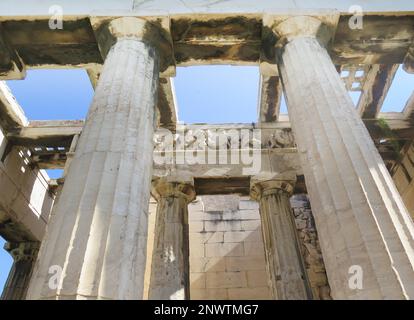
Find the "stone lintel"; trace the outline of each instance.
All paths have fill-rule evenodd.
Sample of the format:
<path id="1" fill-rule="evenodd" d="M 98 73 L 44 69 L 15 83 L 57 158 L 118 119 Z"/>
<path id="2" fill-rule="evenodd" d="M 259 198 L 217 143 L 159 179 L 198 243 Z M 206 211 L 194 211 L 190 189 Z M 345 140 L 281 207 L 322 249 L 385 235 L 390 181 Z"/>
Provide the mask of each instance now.
<path id="1" fill-rule="evenodd" d="M 363 86 L 361 96 L 358 103 L 357 110 L 363 119 L 369 119 L 376 118 L 379 113 L 384 102 L 398 68 L 398 64 L 385 65 L 379 64 L 371 66 L 367 73 L 365 82 Z"/>
<path id="2" fill-rule="evenodd" d="M 175 132 L 176 127 L 178 119 L 178 110 L 175 92 L 174 82 L 172 78 L 166 77 L 168 78 L 160 78 L 159 81 L 158 99 L 156 112 L 157 118 L 157 126 L 163 128 L 169 129 L 170 131 Z"/>
<path id="3" fill-rule="evenodd" d="M 260 79 L 259 96 L 259 101 L 258 109 L 259 113 L 258 118 L 259 122 L 276 122 L 279 117 L 281 100 L 282 92 L 282 87 L 280 79 L 278 76 L 264 76 L 262 75 Z"/>
<path id="4" fill-rule="evenodd" d="M 10 45 L 10 41 L 6 38 L 5 33 L 0 22 L 0 79 L 13 79 L 17 80 L 24 79 L 26 75 L 26 67 L 23 61 L 16 50 Z"/>
<path id="5" fill-rule="evenodd" d="M 80 134 L 84 125 L 84 121 L 80 120 L 74 120 L 56 121 L 32 121 L 26 126 L 7 131 L 7 138 L 16 145 L 29 147 L 45 145 L 46 146 L 50 146 L 69 147 L 73 137 Z"/>
<path id="6" fill-rule="evenodd" d="M 173 46 L 170 30 L 170 20 L 168 16 L 158 17 L 150 17 L 146 18 L 140 17 L 125 16 L 123 17 L 91 17 L 90 21 L 95 34 L 101 54 L 104 60 L 110 49 L 117 39 L 126 38 L 136 39 L 147 43 L 156 48 L 160 58 L 160 77 L 171 77 L 175 76 L 175 62 Z"/>

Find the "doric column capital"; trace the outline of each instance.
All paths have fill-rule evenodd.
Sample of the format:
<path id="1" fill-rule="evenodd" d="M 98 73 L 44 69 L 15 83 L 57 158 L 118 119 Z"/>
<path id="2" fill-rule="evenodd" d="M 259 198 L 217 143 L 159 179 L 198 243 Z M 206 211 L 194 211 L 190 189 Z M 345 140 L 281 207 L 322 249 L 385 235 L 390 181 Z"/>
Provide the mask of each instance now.
<path id="1" fill-rule="evenodd" d="M 4 246 L 4 248 L 13 258 L 15 262 L 23 260 L 34 260 L 36 257 L 40 246 L 40 242 L 6 242 Z"/>
<path id="2" fill-rule="evenodd" d="M 273 194 L 282 193 L 289 195 L 293 194 L 294 187 L 296 180 L 296 176 L 290 175 L 282 175 L 273 177 L 267 176 L 257 176 L 251 178 L 250 187 L 250 194 L 251 198 L 258 201 L 263 197 Z"/>
<path id="3" fill-rule="evenodd" d="M 282 47 L 289 42 L 298 37 L 311 37 L 316 38 L 325 45 L 333 38 L 339 18 L 339 13 L 335 11 L 329 11 L 327 12 L 306 12 L 302 14 L 298 13 L 283 15 L 274 15 L 268 14 L 263 17 L 263 21 L 264 27 L 272 31 L 276 38 L 276 47 Z"/>
<path id="4" fill-rule="evenodd" d="M 141 41 L 147 42 L 156 47 L 160 47 L 162 42 L 167 41 L 164 37 L 164 33 L 165 29 L 161 24 L 141 18 L 137 17 L 119 17 L 121 18 L 116 18 L 110 21 L 106 27 L 110 35 L 118 40 L 119 39 L 128 38 L 137 39 Z"/>
<path id="5" fill-rule="evenodd" d="M 109 51 L 116 42 L 122 40 L 135 40 L 145 42 L 155 49 L 160 58 L 160 72 L 163 77 L 175 75 L 175 60 L 173 50 L 173 44 L 170 32 L 170 18 L 158 18 L 150 19 L 139 17 L 118 17 L 111 19 L 99 17 L 92 17 L 91 22 L 102 57 L 105 59 Z"/>
<path id="6" fill-rule="evenodd" d="M 194 184 L 192 180 L 179 180 L 174 178 L 166 177 L 164 178 L 158 178 L 152 181 L 152 187 L 151 194 L 158 202 L 160 198 L 181 197 L 185 199 L 188 204 L 195 199 L 196 195 L 194 187 Z"/>

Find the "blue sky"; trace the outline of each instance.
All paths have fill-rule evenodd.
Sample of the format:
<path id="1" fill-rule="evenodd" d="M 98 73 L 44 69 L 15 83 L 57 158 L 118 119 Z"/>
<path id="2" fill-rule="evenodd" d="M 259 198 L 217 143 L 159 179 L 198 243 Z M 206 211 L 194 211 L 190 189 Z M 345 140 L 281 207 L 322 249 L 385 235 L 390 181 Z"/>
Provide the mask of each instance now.
<path id="1" fill-rule="evenodd" d="M 3 248 L 5 243 L 4 239 L 0 237 L 0 289 L 1 291 L 4 286 L 5 282 L 7 279 L 8 273 L 11 267 L 13 261 L 9 253 L 4 250 Z"/>
<path id="2" fill-rule="evenodd" d="M 257 118 L 257 106 L 259 79 L 258 67 L 210 66 L 177 68 L 177 75 L 174 80 L 180 120 L 186 123 L 248 123 L 255 122 Z M 6 81 L 30 120 L 42 120 L 83 119 L 86 114 L 93 95 L 93 90 L 85 70 L 78 69 L 70 70 L 29 70 L 25 81 Z M 381 111 L 401 111 L 414 88 L 414 75 L 407 74 L 400 68 L 396 75 L 393 85 Z M 8 253 L 0 249 L 0 288 L 2 288 L 7 277 L 12 261 Z M 61 171 L 54 172 L 50 171 L 50 175 L 55 178 L 60 175 Z M 287 113 L 286 107 L 283 101 L 281 108 L 281 112 Z M 357 102 L 357 94 L 352 94 L 353 101 Z M 0 238 L 0 247 L 4 246 L 4 240 Z"/>

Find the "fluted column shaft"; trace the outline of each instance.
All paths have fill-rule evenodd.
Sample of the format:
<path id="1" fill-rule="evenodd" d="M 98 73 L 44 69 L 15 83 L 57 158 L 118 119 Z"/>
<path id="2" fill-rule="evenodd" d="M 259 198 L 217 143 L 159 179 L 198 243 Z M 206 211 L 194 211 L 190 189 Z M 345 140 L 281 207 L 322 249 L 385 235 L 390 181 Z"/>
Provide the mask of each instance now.
<path id="1" fill-rule="evenodd" d="M 308 298 L 303 266 L 301 260 L 300 250 L 298 246 L 296 233 L 289 200 L 292 189 L 292 187 L 289 183 L 278 181 L 264 181 L 260 182 L 255 182 L 252 187 L 252 196 L 259 201 L 262 231 L 265 250 L 267 272 L 269 277 L 269 284 L 274 300 L 304 300 Z"/>
<path id="2" fill-rule="evenodd" d="M 3 300 L 25 300 L 30 278 L 39 248 L 40 244 L 39 242 L 7 242 L 5 245 L 5 250 L 9 252 L 12 256 L 14 261 L 7 280 L 4 287 L 1 298 Z"/>
<path id="3" fill-rule="evenodd" d="M 149 292 L 149 299 L 172 300 L 188 300 L 190 288 L 189 273 L 189 241 L 188 218 L 188 203 L 195 198 L 194 188 L 191 183 L 171 182 L 161 180 L 153 182 L 153 195 L 158 201 L 155 223 L 154 245 L 153 249 L 151 273 Z"/>
<path id="4" fill-rule="evenodd" d="M 309 31 L 313 26 L 318 26 L 318 20 L 310 17 L 289 19 L 274 29 L 285 41 L 279 52 L 279 67 L 289 111 L 289 115 L 298 148 L 315 219 L 333 298 L 338 299 L 391 299 L 414 298 L 414 226 L 387 170 L 365 126 L 357 113 L 350 97 L 324 46 L 314 35 L 321 30 L 322 22 L 312 35 Z M 362 289 L 349 283 L 358 284 L 358 280 L 351 280 L 351 275 L 362 276 Z"/>
<path id="5" fill-rule="evenodd" d="M 31 282 L 28 295 L 29 299 L 142 299 L 146 256 L 147 220 L 152 170 L 154 111 L 156 103 L 159 68 L 159 56 L 155 47 L 140 37 L 146 21 L 134 18 L 120 18 L 112 21 L 110 27 L 117 40 L 108 53 L 88 116 L 58 202 L 54 210 Z"/>

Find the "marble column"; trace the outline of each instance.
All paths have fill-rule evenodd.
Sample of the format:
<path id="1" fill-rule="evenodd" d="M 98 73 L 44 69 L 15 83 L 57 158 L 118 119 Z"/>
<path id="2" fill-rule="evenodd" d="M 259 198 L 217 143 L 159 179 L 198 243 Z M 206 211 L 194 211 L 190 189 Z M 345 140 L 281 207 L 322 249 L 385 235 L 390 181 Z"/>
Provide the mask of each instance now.
<path id="1" fill-rule="evenodd" d="M 187 182 L 173 181 L 166 179 L 160 179 L 153 182 L 153 189 L 152 193 L 157 201 L 157 209 L 155 221 L 154 246 L 153 250 L 149 294 L 149 299 L 157 300 L 189 300 L 190 285 L 189 276 L 189 241 L 188 218 L 188 203 L 195 199 L 195 191 L 192 183 Z"/>
<path id="2" fill-rule="evenodd" d="M 54 209 L 32 278 L 28 294 L 28 299 L 142 299 L 146 257 L 147 219 L 152 174 L 153 138 L 155 119 L 154 113 L 157 95 L 159 71 L 159 54 L 156 46 L 145 34 L 152 27 L 145 20 L 130 17 L 113 19 L 109 24 L 108 29 L 115 42 L 108 52 L 89 112 L 73 158 L 58 202 Z"/>
<path id="3" fill-rule="evenodd" d="M 283 85 L 290 119 L 295 137 L 313 210 L 333 299 L 414 299 L 414 225 L 388 172 L 338 73 L 326 49 L 331 33 L 329 21 L 331 17 L 294 16 L 275 21 L 272 27 L 279 40 L 277 46 L 279 70 Z"/>
<path id="4" fill-rule="evenodd" d="M 26 294 L 30 278 L 39 248 L 40 244 L 39 242 L 6 242 L 4 249 L 10 253 L 14 261 L 7 280 L 5 284 L 1 298 L 3 300 L 25 300 Z"/>
<path id="5" fill-rule="evenodd" d="M 265 252 L 267 272 L 269 277 L 269 283 L 273 298 L 276 300 L 303 300 L 308 299 L 308 294 L 303 266 L 291 209 L 289 199 L 293 189 L 292 184 L 287 181 L 274 180 L 256 181 L 252 180 L 251 187 L 251 197 L 259 201 L 262 230 Z"/>

